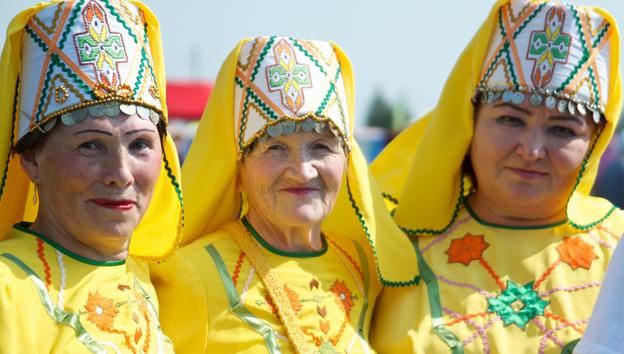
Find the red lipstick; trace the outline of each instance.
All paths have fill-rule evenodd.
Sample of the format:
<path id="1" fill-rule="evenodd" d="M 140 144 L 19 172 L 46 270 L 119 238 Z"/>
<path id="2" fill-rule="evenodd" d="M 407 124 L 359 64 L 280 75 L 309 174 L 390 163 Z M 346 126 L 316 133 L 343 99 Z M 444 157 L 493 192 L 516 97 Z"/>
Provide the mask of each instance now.
<path id="1" fill-rule="evenodd" d="M 509 170 L 519 177 L 526 180 L 534 180 L 540 178 L 545 177 L 549 174 L 548 173 L 535 170 L 526 169 L 522 168 L 511 168 L 510 166 Z"/>
<path id="2" fill-rule="evenodd" d="M 282 191 L 295 195 L 300 196 L 304 196 L 311 193 L 319 191 L 319 189 L 318 188 L 308 187 L 290 187 L 281 189 Z"/>
<path id="3" fill-rule="evenodd" d="M 134 201 L 128 200 L 121 200 L 99 199 L 91 199 L 90 201 L 99 206 L 102 207 L 116 210 L 125 211 L 132 209 L 135 205 Z"/>

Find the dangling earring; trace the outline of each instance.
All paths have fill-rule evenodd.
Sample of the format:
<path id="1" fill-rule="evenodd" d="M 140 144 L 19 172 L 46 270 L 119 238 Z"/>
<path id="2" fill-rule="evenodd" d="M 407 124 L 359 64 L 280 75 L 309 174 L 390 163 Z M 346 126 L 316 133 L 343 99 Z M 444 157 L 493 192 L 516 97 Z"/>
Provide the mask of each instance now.
<path id="1" fill-rule="evenodd" d="M 36 184 L 34 184 L 34 188 L 33 199 L 32 201 L 34 206 L 35 205 L 38 203 L 38 185 Z"/>

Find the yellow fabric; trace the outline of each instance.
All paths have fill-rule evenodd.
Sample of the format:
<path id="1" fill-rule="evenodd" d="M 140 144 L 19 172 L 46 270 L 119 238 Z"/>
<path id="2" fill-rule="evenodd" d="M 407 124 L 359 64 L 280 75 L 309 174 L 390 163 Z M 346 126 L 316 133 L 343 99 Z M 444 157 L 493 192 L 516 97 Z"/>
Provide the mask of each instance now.
<path id="1" fill-rule="evenodd" d="M 32 16 L 44 8 L 59 1 L 38 4 L 23 11 L 16 16 L 9 25 L 0 63 L 0 150 L 0 209 L 0 235 L 5 235 L 13 224 L 22 220 L 33 220 L 37 207 L 32 204 L 32 185 L 20 165 L 18 155 L 10 155 L 17 138 L 16 106 L 17 82 L 20 71 L 21 42 L 25 27 Z M 163 164 L 152 201 L 142 221 L 133 236 L 129 251 L 131 255 L 144 260 L 157 260 L 164 259 L 176 249 L 181 237 L 182 217 L 182 205 L 180 187 L 180 169 L 175 146 L 171 137 L 167 136 L 163 143 L 164 159 L 168 162 Z M 144 12 L 154 64 L 154 73 L 160 87 L 162 105 L 166 118 L 165 83 L 164 63 L 159 25 L 153 13 L 144 5 L 137 1 L 131 1 Z"/>
<path id="2" fill-rule="evenodd" d="M 563 346 L 581 337 L 591 314 L 609 261 L 624 230 L 624 212 L 618 210 L 599 225 L 586 231 L 580 231 L 567 224 L 543 228 L 514 229 L 485 224 L 462 208 L 455 223 L 448 231 L 438 236 L 418 236 L 421 254 L 435 276 L 439 288 L 440 304 L 443 310 L 442 322 L 463 344 L 465 353 L 561 353 Z M 371 344 L 380 353 L 451 353 L 449 347 L 433 333 L 430 306 L 431 298 L 423 281 L 418 287 L 400 288 L 385 288 L 377 304 L 371 331 Z M 512 323 L 505 326 L 501 317 L 490 311 L 488 299 L 499 297 L 502 291 L 500 284 L 507 286 L 509 280 L 521 286 L 531 282 L 542 300 L 549 301 L 542 313 L 528 321 L 524 329 Z M 518 303 L 512 306 L 517 310 L 522 306 Z M 483 243 L 477 240 L 481 234 Z"/>
<path id="3" fill-rule="evenodd" d="M 129 353 L 144 352 L 157 353 L 159 348 L 165 353 L 173 353 L 172 345 L 159 329 L 155 292 L 150 282 L 147 266 L 137 262 L 131 256 L 122 264 L 94 265 L 60 248 L 56 248 L 29 232 L 12 229 L 0 244 L 0 330 L 2 334 L 0 353 L 5 354 L 40 353 L 92 353 L 78 339 L 74 330 L 68 326 L 55 323 L 44 307 L 34 283 L 24 270 L 7 258 L 7 254 L 12 255 L 31 268 L 47 289 L 47 293 L 55 306 L 59 306 L 59 298 L 62 299 L 62 311 L 78 315 L 79 322 L 94 341 L 101 345 L 105 353 Z M 60 253 L 61 262 L 57 261 Z M 65 271 L 64 284 L 62 278 Z"/>
<path id="4" fill-rule="evenodd" d="M 460 193 L 461 164 L 469 148 L 473 132 L 473 106 L 471 102 L 479 79 L 493 29 L 496 25 L 498 9 L 509 0 L 498 0 L 486 20 L 461 55 L 447 80 L 437 105 L 426 119 L 417 122 L 403 132 L 379 156 L 372 164 L 372 169 L 384 192 L 400 200 L 395 215 L 396 222 L 411 234 L 442 232 L 453 219 Z M 607 122 L 582 172 L 580 182 L 567 205 L 568 220 L 581 228 L 589 227 L 608 214 L 612 207 L 609 202 L 587 199 L 594 181 L 600 157 L 605 150 L 612 136 L 618 121 L 622 102 L 622 88 L 620 68 L 619 32 L 613 17 L 604 11 L 597 9 L 611 23 L 609 99 L 605 109 Z M 412 158 L 411 163 L 405 163 L 405 156 Z"/>
<path id="5" fill-rule="evenodd" d="M 267 346 L 260 335 L 234 315 L 229 305 L 225 290 L 216 266 L 205 247 L 212 245 L 223 259 L 228 274 L 232 279 L 242 305 L 250 311 L 254 317 L 267 323 L 275 332 L 282 353 L 295 353 L 287 338 L 285 330 L 277 316 L 266 289 L 230 235 L 221 230 L 205 236 L 188 246 L 182 248 L 166 262 L 153 266 L 159 277 L 153 280 L 158 286 L 158 296 L 162 305 L 161 318 L 163 329 L 172 339 L 177 353 L 268 353 Z M 342 354 L 350 346 L 353 353 L 368 353 L 367 335 L 373 306 L 382 285 L 376 279 L 371 268 L 368 274 L 364 265 L 359 261 L 358 253 L 352 241 L 345 238 L 328 236 L 328 248 L 324 254 L 306 258 L 283 256 L 262 248 L 262 252 L 275 273 L 286 286 L 286 291 L 308 343 L 317 351 L 333 349 Z M 369 301 L 367 311 L 362 314 L 365 298 Z M 363 338 L 357 333 L 361 320 Z M 366 277 L 371 281 L 365 289 Z"/>
<path id="6" fill-rule="evenodd" d="M 182 244 L 186 245 L 201 237 L 214 231 L 223 224 L 236 220 L 240 214 L 242 197 L 236 190 L 237 162 L 237 150 L 234 131 L 234 111 L 233 97 L 236 66 L 243 40 L 230 54 L 222 66 L 193 143 L 187 156 L 183 168 L 186 189 L 185 204 L 186 219 Z M 362 245 L 372 245 L 365 248 L 370 260 L 376 260 L 379 278 L 386 284 L 406 284 L 416 278 L 417 266 L 414 254 L 403 251 L 412 247 L 387 214 L 384 204 L 377 187 L 372 180 L 364 158 L 356 142 L 352 139 L 348 162 L 348 170 L 333 211 L 324 222 L 322 230 L 327 233 L 346 235 Z M 339 60 L 350 112 L 350 131 L 353 131 L 354 93 L 354 80 L 350 61 L 340 48 L 334 44 L 335 54 Z"/>

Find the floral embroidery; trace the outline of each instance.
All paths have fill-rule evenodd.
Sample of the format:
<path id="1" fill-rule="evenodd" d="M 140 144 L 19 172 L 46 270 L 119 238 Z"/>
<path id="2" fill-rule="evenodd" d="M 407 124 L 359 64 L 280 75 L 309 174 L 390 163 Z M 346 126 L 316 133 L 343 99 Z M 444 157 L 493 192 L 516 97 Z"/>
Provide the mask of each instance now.
<path id="1" fill-rule="evenodd" d="M 304 103 L 304 95 L 303 88 L 308 88 L 312 87 L 312 82 L 309 67 L 305 64 L 301 64 L 297 62 L 294 49 L 282 38 L 274 48 L 275 57 L 279 61 L 275 64 L 266 68 L 269 91 L 279 91 L 282 99 L 282 103 L 290 109 L 293 113 L 297 113 Z"/>
<path id="2" fill-rule="evenodd" d="M 559 252 L 561 261 L 566 263 L 574 270 L 581 268 L 589 269 L 593 261 L 598 258 L 593 251 L 593 246 L 585 242 L 579 237 L 565 237 L 562 242 L 557 248 L 558 253 Z"/>
<path id="3" fill-rule="evenodd" d="M 127 58 L 122 36 L 118 33 L 110 32 L 110 28 L 104 11 L 98 3 L 94 2 L 90 2 L 83 11 L 83 22 L 88 31 L 74 35 L 80 64 L 85 65 L 92 65 L 97 73 L 97 79 L 104 85 L 116 87 L 121 84 L 117 67 L 117 62 L 126 62 Z"/>
<path id="4" fill-rule="evenodd" d="M 565 11 L 559 7 L 554 7 L 548 10 L 545 19 L 545 27 L 544 31 L 535 31 L 531 33 L 527 58 L 535 61 L 531 78 L 536 87 L 543 87 L 552 80 L 555 67 L 558 63 L 565 64 L 568 58 L 571 41 L 571 36 L 563 32 L 563 25 L 565 18 Z"/>
<path id="5" fill-rule="evenodd" d="M 539 315 L 544 315 L 544 309 L 551 301 L 542 300 L 533 288 L 533 282 L 529 282 L 523 286 L 518 285 L 512 281 L 508 281 L 506 289 L 501 292 L 497 297 L 487 299 L 489 312 L 493 312 L 502 318 L 505 326 L 513 323 L 524 330 L 528 321 Z"/>
<path id="6" fill-rule="evenodd" d="M 89 292 L 88 297 L 87 304 L 84 306 L 87 313 L 87 320 L 93 323 L 101 330 L 109 333 L 113 327 L 113 320 L 119 311 L 115 308 L 113 300 L 100 295 L 96 289 L 95 293 Z"/>
<path id="7" fill-rule="evenodd" d="M 484 235 L 472 235 L 468 232 L 464 237 L 452 240 L 449 248 L 445 253 L 449 255 L 448 259 L 448 263 L 461 263 L 467 266 L 473 261 L 481 259 L 483 251 L 489 247 L 488 243 L 484 241 Z"/>
<path id="8" fill-rule="evenodd" d="M 336 297 L 338 302 L 342 307 L 349 317 L 350 312 L 354 305 L 353 296 L 351 292 L 347 287 L 344 281 L 335 281 L 331 286 L 330 290 Z"/>

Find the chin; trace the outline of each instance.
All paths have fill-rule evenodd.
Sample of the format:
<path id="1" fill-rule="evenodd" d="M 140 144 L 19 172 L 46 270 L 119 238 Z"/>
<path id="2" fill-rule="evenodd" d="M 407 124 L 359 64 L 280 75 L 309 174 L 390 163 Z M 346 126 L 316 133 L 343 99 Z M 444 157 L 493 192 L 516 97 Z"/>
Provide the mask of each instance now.
<path id="1" fill-rule="evenodd" d="M 289 223 L 296 225 L 314 225 L 318 223 L 322 222 L 326 215 L 323 211 L 315 207 L 303 206 L 294 208 L 287 213 L 283 213 L 283 219 L 289 221 Z"/>
<path id="2" fill-rule="evenodd" d="M 130 238 L 138 225 L 138 221 L 134 220 L 126 220 L 124 221 L 112 221 L 104 222 L 104 221 L 93 223 L 92 231 L 98 230 L 99 234 L 117 238 Z"/>

